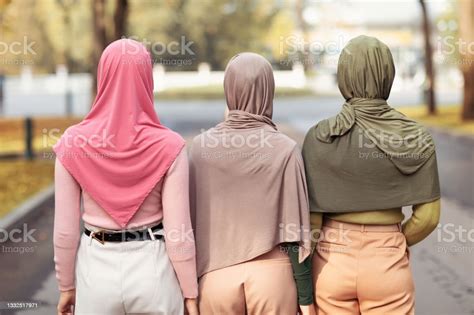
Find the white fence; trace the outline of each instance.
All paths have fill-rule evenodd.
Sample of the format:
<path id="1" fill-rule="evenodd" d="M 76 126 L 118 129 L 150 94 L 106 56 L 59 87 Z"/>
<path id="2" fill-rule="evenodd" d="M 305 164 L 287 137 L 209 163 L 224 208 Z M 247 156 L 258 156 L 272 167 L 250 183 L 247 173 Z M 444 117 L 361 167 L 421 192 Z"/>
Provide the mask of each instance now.
<path id="1" fill-rule="evenodd" d="M 50 116 L 63 115 L 67 113 L 66 104 L 67 90 L 71 96 L 71 113 L 75 115 L 83 115 L 87 113 L 92 101 L 91 92 L 92 76 L 86 73 L 68 75 L 64 67 L 59 66 L 56 74 L 40 75 L 33 75 L 30 68 L 25 67 L 19 77 L 7 77 L 5 81 L 4 108 L 3 112 L 4 116 L 45 115 Z M 166 72 L 161 65 L 156 65 L 153 70 L 155 92 L 159 92 L 167 89 L 209 86 L 222 84 L 224 76 L 224 71 L 211 71 L 207 65 L 201 64 L 198 71 L 176 72 Z M 291 71 L 274 71 L 275 82 L 277 87 L 305 88 L 308 83 L 302 66 L 296 65 Z"/>
<path id="2" fill-rule="evenodd" d="M 160 65 L 155 66 L 153 71 L 154 81 L 154 89 L 159 92 L 167 89 L 187 87 L 193 87 L 222 85 L 224 77 L 224 71 L 210 71 L 210 67 L 205 64 L 201 64 L 198 68 L 198 72 L 165 72 L 163 67 Z M 283 87 L 302 88 L 306 87 L 307 82 L 303 66 L 301 65 L 295 65 L 291 71 L 274 71 L 275 83 L 277 87 Z"/>

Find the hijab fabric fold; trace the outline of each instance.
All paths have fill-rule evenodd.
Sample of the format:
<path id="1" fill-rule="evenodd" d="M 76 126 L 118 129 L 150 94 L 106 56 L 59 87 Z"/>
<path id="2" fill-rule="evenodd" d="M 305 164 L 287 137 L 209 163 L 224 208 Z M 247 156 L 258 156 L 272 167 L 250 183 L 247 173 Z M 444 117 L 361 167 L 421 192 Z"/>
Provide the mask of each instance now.
<path id="1" fill-rule="evenodd" d="M 184 146 L 184 140 L 177 134 L 161 125 L 154 109 L 152 62 L 150 55 L 142 44 L 129 39 L 121 39 L 110 44 L 104 51 L 98 65 L 98 78 L 97 95 L 91 110 L 82 122 L 67 129 L 54 148 L 57 157 L 85 191 L 121 226 L 125 227 L 148 195 L 165 174 Z"/>
<path id="2" fill-rule="evenodd" d="M 392 163 L 404 174 L 411 174 L 417 171 L 431 156 L 435 150 L 432 137 L 422 125 L 408 118 L 388 105 L 387 102 L 395 75 L 395 70 L 392 56 L 388 47 L 374 37 L 360 36 L 349 42 L 342 52 L 339 59 L 337 76 L 339 88 L 346 101 L 338 115 L 321 122 L 317 128 L 316 135 L 319 140 L 325 142 L 330 142 L 336 137 L 344 135 L 356 124 L 360 127 L 364 134 L 382 151 L 387 155 Z"/>
<path id="3" fill-rule="evenodd" d="M 303 161 L 295 142 L 278 131 L 272 120 L 274 81 L 271 65 L 261 56 L 251 53 L 242 53 L 232 58 L 226 69 L 224 83 L 225 94 L 229 111 L 227 119 L 194 139 L 191 154 L 191 207 L 196 240 L 198 277 L 208 272 L 250 260 L 271 250 L 277 245 L 284 242 L 298 242 L 300 246 L 300 262 L 310 254 L 310 236 L 308 200 Z"/>
<path id="4" fill-rule="evenodd" d="M 361 130 L 363 135 L 368 138 L 382 151 L 386 154 L 397 169 L 404 174 L 408 175 L 414 173 L 425 164 L 435 151 L 434 144 L 431 136 L 425 128 L 416 122 L 408 118 L 388 105 L 386 101 L 382 99 L 364 99 L 354 98 L 345 103 L 340 113 L 336 116 L 323 121 L 319 124 L 316 133 L 318 140 L 328 143 L 332 142 L 335 137 L 343 136 L 356 124 Z"/>
<path id="5" fill-rule="evenodd" d="M 339 88 L 346 101 L 338 115 L 320 122 L 308 132 L 303 149 L 309 188 L 317 198 L 310 201 L 312 209 L 316 211 L 352 211 L 377 210 L 431 201 L 439 198 L 439 185 L 434 143 L 432 137 L 424 127 L 389 106 L 387 102 L 395 75 L 395 69 L 392 56 L 388 47 L 376 38 L 364 36 L 360 36 L 351 40 L 341 53 L 338 65 L 337 78 Z"/>

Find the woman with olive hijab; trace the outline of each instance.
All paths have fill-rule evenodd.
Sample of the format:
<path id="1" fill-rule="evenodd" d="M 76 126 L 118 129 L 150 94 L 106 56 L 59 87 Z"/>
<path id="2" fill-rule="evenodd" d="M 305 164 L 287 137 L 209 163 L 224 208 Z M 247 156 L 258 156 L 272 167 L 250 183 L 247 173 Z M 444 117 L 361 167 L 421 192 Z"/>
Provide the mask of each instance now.
<path id="1" fill-rule="evenodd" d="M 197 248 L 197 262 L 200 296 L 199 306 L 202 314 L 296 314 L 299 302 L 303 309 L 310 310 L 313 303 L 310 261 L 309 209 L 302 157 L 295 142 L 278 131 L 271 119 L 273 108 L 274 80 L 271 65 L 261 56 L 251 53 L 242 53 L 232 58 L 225 71 L 224 88 L 229 112 L 225 121 L 196 137 L 193 143 L 191 155 L 191 205 Z M 294 244 L 289 247 L 281 247 L 287 244 Z"/>
<path id="2" fill-rule="evenodd" d="M 395 74 L 394 64 L 389 48 L 376 38 L 361 36 L 351 40 L 340 55 L 337 74 L 339 88 L 346 101 L 339 115 L 319 122 L 306 135 L 303 151 L 310 202 L 312 228 L 322 230 L 313 259 L 313 273 L 317 306 L 321 314 L 414 314 L 414 290 L 407 247 L 420 241 L 433 231 L 438 223 L 440 211 L 440 193 L 434 144 L 430 134 L 421 126 L 389 106 L 387 102 Z M 402 206 L 413 206 L 413 215 L 402 225 L 403 217 Z"/>

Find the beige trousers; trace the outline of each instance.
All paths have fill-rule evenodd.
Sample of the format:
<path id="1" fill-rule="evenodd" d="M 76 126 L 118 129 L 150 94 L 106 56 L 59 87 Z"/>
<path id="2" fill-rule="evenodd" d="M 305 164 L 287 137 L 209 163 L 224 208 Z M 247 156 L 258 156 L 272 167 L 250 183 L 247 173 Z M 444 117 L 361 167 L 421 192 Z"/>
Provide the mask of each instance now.
<path id="1" fill-rule="evenodd" d="M 167 254 L 164 241 L 160 240 L 136 241 L 115 243 L 107 242 L 103 244 L 83 234 L 81 240 L 77 256 L 76 267 L 76 300 L 75 315 L 104 315 L 144 314 L 165 315 L 181 315 L 184 311 L 183 297 L 173 268 Z"/>
<path id="2" fill-rule="evenodd" d="M 402 233 L 399 225 L 369 225 L 349 224 L 331 220 L 325 220 L 322 230 L 322 237 L 318 243 L 316 252 L 313 258 L 313 279 L 315 283 L 315 299 L 319 314 L 345 314 L 402 315 L 414 313 L 414 288 L 405 237 Z"/>
<path id="3" fill-rule="evenodd" d="M 290 261 L 288 255 L 278 247 L 269 252 L 253 260 L 207 273 L 199 280 L 199 298 L 200 315 L 232 315 L 283 314 L 293 315 L 297 313 L 297 294 Z"/>

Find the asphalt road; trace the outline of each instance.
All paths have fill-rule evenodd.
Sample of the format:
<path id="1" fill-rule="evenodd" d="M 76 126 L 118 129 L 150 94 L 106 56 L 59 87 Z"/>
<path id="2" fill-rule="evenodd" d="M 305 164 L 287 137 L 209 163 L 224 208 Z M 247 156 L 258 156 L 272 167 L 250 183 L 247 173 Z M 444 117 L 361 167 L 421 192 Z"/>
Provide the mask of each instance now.
<path id="1" fill-rule="evenodd" d="M 52 315 L 51 308 L 51 301 L 39 301 L 34 298 L 35 294 L 43 289 L 43 285 L 47 278 L 54 271 L 52 238 L 53 228 L 54 202 L 53 198 L 50 198 L 40 205 L 26 217 L 17 226 L 10 228 L 9 232 L 14 231 L 16 229 L 27 232 L 31 230 L 30 238 L 21 237 L 21 241 L 17 241 L 1 242 L 0 263 L 1 268 L 0 277 L 0 314 L 15 314 L 6 303 L 10 302 L 29 302 L 38 303 L 38 306 L 32 306 L 34 310 L 42 310 L 35 313 L 36 314 Z M 56 286 L 53 291 L 50 291 L 51 296 L 56 295 Z"/>
<path id="2" fill-rule="evenodd" d="M 435 133 L 435 140 L 438 146 L 439 166 L 443 187 L 442 218 L 440 227 L 424 242 L 411 249 L 411 266 L 414 273 L 417 298 L 417 314 L 436 315 L 474 315 L 474 216 L 474 206 L 472 202 L 473 152 L 474 145 L 470 139 L 454 138 L 443 133 Z M 52 242 L 53 210 L 53 199 L 45 202 L 24 220 L 28 230 L 34 229 L 33 240 L 17 243 L 1 243 L 0 258 L 0 314 L 55 314 L 55 306 L 58 296 L 54 273 Z M 158 103 L 157 110 L 164 124 L 189 137 L 213 125 L 223 117 L 224 101 L 213 101 L 200 104 L 200 102 Z M 281 124 L 283 130 L 300 142 L 306 129 L 320 119 L 337 112 L 341 101 L 337 98 L 330 97 L 326 99 L 286 100 L 282 102 L 277 100 L 275 106 L 275 121 Z M 24 309 L 16 312 L 5 309 L 5 302 L 35 302 L 38 306 L 29 310 Z M 454 229 L 472 232 L 457 233 Z M 451 193 L 457 190 L 459 195 Z M 408 216 L 410 209 L 405 209 Z M 290 107 L 288 102 L 294 102 Z M 23 229 L 22 223 L 19 228 Z"/>

